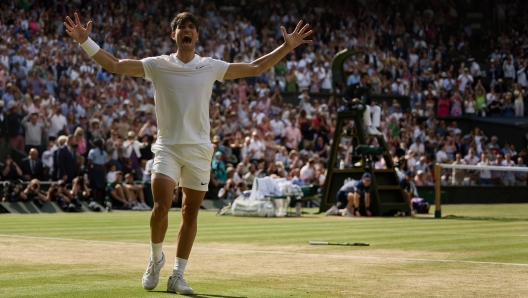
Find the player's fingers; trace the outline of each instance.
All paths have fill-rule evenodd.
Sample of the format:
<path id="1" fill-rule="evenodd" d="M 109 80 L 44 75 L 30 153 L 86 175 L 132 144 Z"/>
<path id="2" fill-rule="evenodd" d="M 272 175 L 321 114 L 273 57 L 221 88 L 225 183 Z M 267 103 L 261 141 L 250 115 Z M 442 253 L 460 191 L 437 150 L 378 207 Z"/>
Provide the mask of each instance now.
<path id="1" fill-rule="evenodd" d="M 304 38 L 313 33 L 313 31 L 311 30 L 307 32 L 302 35 L 303 37 Z"/>
<path id="2" fill-rule="evenodd" d="M 282 26 L 281 25 L 281 29 L 283 33 L 283 36 L 286 37 L 287 33 L 285 28 Z"/>
<path id="3" fill-rule="evenodd" d="M 303 43 L 311 43 L 314 41 L 310 40 L 303 40 Z"/>
<path id="4" fill-rule="evenodd" d="M 301 34 L 303 34 L 305 30 L 309 27 L 309 26 L 308 22 L 306 25 L 305 23 L 305 27 L 304 25 L 301 30 L 298 32 Z"/>
<path id="5" fill-rule="evenodd" d="M 301 26 L 303 21 L 301 20 L 300 20 L 295 28 L 293 32 L 296 33 L 294 32 L 298 32 Z"/>
<path id="6" fill-rule="evenodd" d="M 68 16 L 67 15 L 66 19 L 68 23 L 69 23 L 71 27 L 75 27 L 75 24 L 72 19 Z"/>
<path id="7" fill-rule="evenodd" d="M 92 21 L 90 21 L 87 23 L 86 30 L 88 30 L 90 32 L 92 28 Z"/>
<path id="8" fill-rule="evenodd" d="M 77 13 L 74 13 L 75 19 L 77 25 L 82 27 L 79 17 Z"/>
<path id="9" fill-rule="evenodd" d="M 63 23 L 67 30 L 72 31 L 70 30 L 74 30 L 73 29 L 70 25 L 65 22 Z"/>

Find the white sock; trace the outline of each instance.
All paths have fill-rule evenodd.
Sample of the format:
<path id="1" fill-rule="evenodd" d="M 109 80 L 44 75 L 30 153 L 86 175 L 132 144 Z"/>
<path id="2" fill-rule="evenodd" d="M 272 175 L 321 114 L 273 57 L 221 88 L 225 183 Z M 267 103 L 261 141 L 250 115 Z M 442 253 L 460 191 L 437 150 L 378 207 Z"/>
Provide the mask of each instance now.
<path id="1" fill-rule="evenodd" d="M 175 259 L 175 263 L 173 271 L 173 275 L 179 275 L 183 277 L 184 271 L 188 260 L 176 257 Z"/>
<path id="2" fill-rule="evenodd" d="M 162 258 L 162 250 L 163 242 L 159 243 L 154 243 L 151 241 L 150 240 L 151 248 L 151 258 L 155 261 L 160 261 Z"/>

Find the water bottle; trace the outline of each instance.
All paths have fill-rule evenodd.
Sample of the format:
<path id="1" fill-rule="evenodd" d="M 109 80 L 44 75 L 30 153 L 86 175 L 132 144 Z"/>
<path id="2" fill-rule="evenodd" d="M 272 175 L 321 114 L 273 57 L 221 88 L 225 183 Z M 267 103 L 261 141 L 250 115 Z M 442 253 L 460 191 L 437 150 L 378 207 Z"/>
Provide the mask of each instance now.
<path id="1" fill-rule="evenodd" d="M 339 168 L 340 170 L 344 170 L 345 166 L 345 163 L 343 159 L 340 161 Z"/>
<path id="2" fill-rule="evenodd" d="M 301 202 L 297 202 L 295 206 L 296 212 L 296 216 L 299 217 L 301 216 L 302 212 L 302 207 Z"/>

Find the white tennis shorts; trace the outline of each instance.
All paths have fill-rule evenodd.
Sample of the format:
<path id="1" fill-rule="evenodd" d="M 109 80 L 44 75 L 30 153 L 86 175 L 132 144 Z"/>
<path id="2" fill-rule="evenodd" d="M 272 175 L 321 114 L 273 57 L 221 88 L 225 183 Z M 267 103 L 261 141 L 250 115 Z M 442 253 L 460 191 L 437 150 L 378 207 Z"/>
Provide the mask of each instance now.
<path id="1" fill-rule="evenodd" d="M 195 190 L 204 191 L 208 191 L 208 185 L 210 180 L 211 162 L 214 150 L 213 145 L 209 144 L 173 144 L 171 145 L 157 144 L 152 145 L 152 151 L 155 155 L 153 166 L 151 171 L 154 175 L 156 173 L 163 174 L 173 179 L 175 183 L 183 187 Z"/>

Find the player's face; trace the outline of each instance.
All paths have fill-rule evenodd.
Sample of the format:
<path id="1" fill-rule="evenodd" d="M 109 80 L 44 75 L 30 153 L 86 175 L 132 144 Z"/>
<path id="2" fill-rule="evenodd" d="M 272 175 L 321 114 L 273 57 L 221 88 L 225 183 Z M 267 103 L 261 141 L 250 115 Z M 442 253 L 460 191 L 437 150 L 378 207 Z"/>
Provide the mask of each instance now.
<path id="1" fill-rule="evenodd" d="M 190 51 L 194 51 L 194 47 L 198 39 L 198 34 L 195 24 L 190 21 L 186 21 L 188 22 L 181 23 L 172 34 L 172 36 L 175 40 L 177 44 L 179 50 Z"/>

